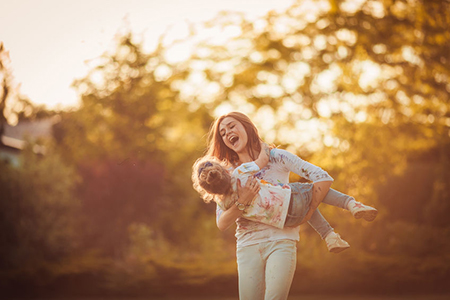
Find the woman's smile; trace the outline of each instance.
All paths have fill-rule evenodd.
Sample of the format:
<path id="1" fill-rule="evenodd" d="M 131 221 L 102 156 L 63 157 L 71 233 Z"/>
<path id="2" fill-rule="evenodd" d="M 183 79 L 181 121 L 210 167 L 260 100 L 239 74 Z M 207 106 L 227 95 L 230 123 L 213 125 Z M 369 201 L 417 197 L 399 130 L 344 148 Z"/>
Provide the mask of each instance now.
<path id="1" fill-rule="evenodd" d="M 223 119 L 221 123 L 219 128 L 222 139 L 225 145 L 229 148 L 237 153 L 242 152 L 245 148 L 247 144 L 247 134 L 244 127 L 240 122 L 235 119 L 231 117 L 228 117 Z"/>
<path id="2" fill-rule="evenodd" d="M 229 139 L 233 146 L 239 141 L 239 137 L 237 136 L 231 136 Z"/>

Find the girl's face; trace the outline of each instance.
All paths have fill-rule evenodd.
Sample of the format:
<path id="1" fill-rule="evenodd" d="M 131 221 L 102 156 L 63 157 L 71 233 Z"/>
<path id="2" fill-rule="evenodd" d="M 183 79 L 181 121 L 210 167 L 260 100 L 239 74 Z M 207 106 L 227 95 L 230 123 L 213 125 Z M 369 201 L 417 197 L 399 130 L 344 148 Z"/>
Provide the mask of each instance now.
<path id="1" fill-rule="evenodd" d="M 248 138 L 247 133 L 243 125 L 233 117 L 225 117 L 219 125 L 219 133 L 225 145 L 230 149 L 234 151 L 238 154 L 240 153 L 244 153 L 247 145 Z"/>

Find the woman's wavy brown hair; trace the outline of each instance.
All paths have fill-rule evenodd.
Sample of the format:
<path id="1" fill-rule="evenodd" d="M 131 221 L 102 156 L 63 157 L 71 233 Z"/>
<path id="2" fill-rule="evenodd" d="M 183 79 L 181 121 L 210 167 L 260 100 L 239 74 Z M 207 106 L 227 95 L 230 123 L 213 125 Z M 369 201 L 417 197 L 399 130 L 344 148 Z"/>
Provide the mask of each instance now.
<path id="1" fill-rule="evenodd" d="M 206 154 L 217 158 L 222 161 L 227 161 L 227 163 L 234 165 L 239 163 L 239 158 L 236 152 L 235 152 L 226 146 L 220 134 L 219 126 L 223 119 L 230 117 L 234 118 L 243 125 L 248 137 L 246 148 L 250 156 L 255 161 L 261 149 L 260 143 L 262 142 L 256 127 L 247 115 L 239 112 L 231 112 L 217 118 L 215 122 L 211 126 L 208 137 L 208 146 Z"/>

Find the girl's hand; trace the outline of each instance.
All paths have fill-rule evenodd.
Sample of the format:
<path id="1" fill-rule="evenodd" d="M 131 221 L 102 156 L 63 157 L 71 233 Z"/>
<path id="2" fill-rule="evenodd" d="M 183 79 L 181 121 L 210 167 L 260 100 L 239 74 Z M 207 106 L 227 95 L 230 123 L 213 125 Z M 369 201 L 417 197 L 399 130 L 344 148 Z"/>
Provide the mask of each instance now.
<path id="1" fill-rule="evenodd" d="M 258 193 L 260 189 L 260 186 L 258 182 L 254 177 L 250 176 L 247 181 L 244 187 L 241 186 L 241 183 L 239 179 L 237 181 L 237 185 L 238 201 L 243 204 L 247 206 L 251 204 Z"/>

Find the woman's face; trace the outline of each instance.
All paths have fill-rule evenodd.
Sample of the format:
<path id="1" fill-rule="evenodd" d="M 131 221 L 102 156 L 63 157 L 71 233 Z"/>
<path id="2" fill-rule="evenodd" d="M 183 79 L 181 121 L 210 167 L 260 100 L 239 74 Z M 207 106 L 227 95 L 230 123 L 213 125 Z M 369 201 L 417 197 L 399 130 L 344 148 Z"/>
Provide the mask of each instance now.
<path id="1" fill-rule="evenodd" d="M 247 145 L 248 137 L 245 129 L 243 125 L 233 117 L 226 117 L 220 122 L 219 127 L 219 134 L 221 135 L 222 139 L 226 146 L 237 153 L 237 154 L 245 152 L 245 149 Z"/>

